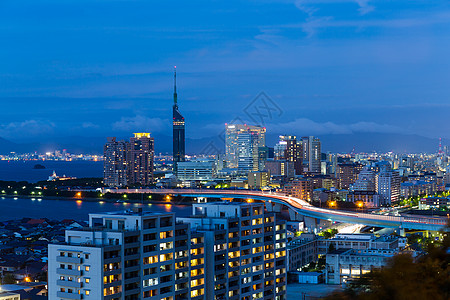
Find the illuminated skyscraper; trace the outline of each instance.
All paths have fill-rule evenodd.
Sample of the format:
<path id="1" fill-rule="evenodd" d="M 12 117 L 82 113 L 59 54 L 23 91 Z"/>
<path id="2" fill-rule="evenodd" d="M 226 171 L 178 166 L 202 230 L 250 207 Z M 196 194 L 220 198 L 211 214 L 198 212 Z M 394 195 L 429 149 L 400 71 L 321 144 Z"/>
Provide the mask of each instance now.
<path id="1" fill-rule="evenodd" d="M 255 126 L 251 126 L 239 124 L 226 124 L 226 160 L 228 168 L 238 168 L 243 173 L 247 173 L 251 171 L 259 171 L 259 147 L 265 147 L 265 138 L 266 128 Z"/>
<path id="2" fill-rule="evenodd" d="M 295 175 L 299 175 L 303 172 L 302 168 L 303 154 L 302 145 L 300 141 L 297 141 L 296 136 L 290 136 L 284 135 L 286 136 L 279 136 L 280 140 L 275 146 L 275 160 L 286 160 L 294 163 Z"/>
<path id="3" fill-rule="evenodd" d="M 134 137 L 130 138 L 130 142 L 128 144 L 127 155 L 128 177 L 128 184 L 135 184 L 148 185 L 152 183 L 153 181 L 154 153 L 154 138 L 150 137 L 150 133 L 134 133 Z"/>
<path id="4" fill-rule="evenodd" d="M 178 108 L 177 100 L 176 81 L 176 66 L 174 69 L 174 92 L 173 96 L 174 100 L 173 109 L 173 168 L 176 175 L 176 168 L 178 162 L 185 162 L 185 120 Z"/>
<path id="5" fill-rule="evenodd" d="M 307 162 L 308 164 L 308 171 L 311 172 L 317 173 L 321 173 L 321 143 L 319 139 L 313 136 L 308 136 L 310 137 L 302 137 L 303 151 L 303 160 Z"/>

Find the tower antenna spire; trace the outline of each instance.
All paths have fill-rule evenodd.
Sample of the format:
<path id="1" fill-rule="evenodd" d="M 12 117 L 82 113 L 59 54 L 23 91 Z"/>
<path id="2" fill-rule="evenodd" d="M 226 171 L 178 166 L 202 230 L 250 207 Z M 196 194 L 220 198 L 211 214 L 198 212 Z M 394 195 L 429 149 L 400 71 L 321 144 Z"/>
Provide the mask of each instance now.
<path id="1" fill-rule="evenodd" d="M 176 83 L 176 66 L 174 66 L 174 105 L 177 105 L 177 98 Z"/>

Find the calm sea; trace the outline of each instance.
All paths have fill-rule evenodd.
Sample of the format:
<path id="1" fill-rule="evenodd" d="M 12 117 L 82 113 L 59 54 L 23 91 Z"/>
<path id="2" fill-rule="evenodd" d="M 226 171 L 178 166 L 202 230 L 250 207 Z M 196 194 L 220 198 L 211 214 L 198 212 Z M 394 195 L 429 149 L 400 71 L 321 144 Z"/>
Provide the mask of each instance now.
<path id="1" fill-rule="evenodd" d="M 0 161 L 0 180 L 11 181 L 22 181 L 35 182 L 48 179 L 48 177 L 52 175 L 53 171 L 56 171 L 57 175 L 61 176 L 65 175 L 67 176 L 80 178 L 85 177 L 103 177 L 103 162 L 85 161 Z M 40 164 L 46 167 L 46 169 L 36 169 L 32 168 L 37 164 Z"/>
<path id="2" fill-rule="evenodd" d="M 72 200 L 35 199 L 25 198 L 18 198 L 0 197 L 0 221 L 19 219 L 26 217 L 35 218 L 46 218 L 54 220 L 72 219 L 79 220 L 88 220 L 88 213 L 98 213 L 116 211 L 123 211 L 135 207 L 142 207 L 144 211 L 159 212 L 174 212 L 177 216 L 186 217 L 190 215 L 192 211 L 192 207 L 188 205 L 152 204 L 115 203 L 103 202 L 91 202 L 80 200 L 76 201 Z"/>

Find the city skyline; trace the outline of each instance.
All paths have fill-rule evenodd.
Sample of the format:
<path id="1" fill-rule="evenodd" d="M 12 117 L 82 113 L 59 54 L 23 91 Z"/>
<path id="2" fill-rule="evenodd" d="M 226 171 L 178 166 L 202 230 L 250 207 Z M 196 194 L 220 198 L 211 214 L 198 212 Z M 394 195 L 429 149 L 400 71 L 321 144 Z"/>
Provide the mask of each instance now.
<path id="1" fill-rule="evenodd" d="M 450 136 L 448 125 L 450 85 L 450 1 L 305 0 L 219 1 L 75 0 L 0 0 L 0 83 L 0 280 L 0 300 L 38 299 L 47 300 L 88 299 L 101 300 L 212 300 L 379 299 L 450 299 L 450 291 L 444 283 L 450 281 Z"/>
<path id="2" fill-rule="evenodd" d="M 200 10 L 178 3 L 176 9 L 161 2 L 159 9 L 162 13 L 154 18 L 143 18 L 143 12 L 148 11 L 151 4 L 135 0 L 132 5 L 117 1 L 104 12 L 106 20 L 117 20 L 119 13 L 123 18 L 119 23 L 101 25 L 96 19 L 83 11 L 84 7 L 95 12 L 103 9 L 103 2 L 83 3 L 69 2 L 54 4 L 52 11 L 46 11 L 44 5 L 25 1 L 5 3 L 0 24 L 4 24 L 3 38 L 12 42 L 0 50 L 5 62 L 0 69 L 3 84 L 0 91 L 3 106 L 0 125 L 0 136 L 15 142 L 40 141 L 60 141 L 67 136 L 95 137 L 112 136 L 128 136 L 131 132 L 149 131 L 155 136 L 170 136 L 170 67 L 177 64 L 184 76 L 178 87 L 183 94 L 183 114 L 190 122 L 186 135 L 194 139 L 214 137 L 221 132 L 223 124 L 237 118 L 248 120 L 245 109 L 263 90 L 282 112 L 264 123 L 268 130 L 277 134 L 314 135 L 340 135 L 354 137 L 357 142 L 363 134 L 413 134 L 434 138 L 450 138 L 445 121 L 449 111 L 445 81 L 449 78 L 447 53 L 449 46 L 445 37 L 448 27 L 449 4 L 436 2 L 398 3 L 394 11 L 389 3 L 339 1 L 255 2 L 234 4 L 228 9 L 206 2 Z M 48 43 L 26 47 L 12 36 L 28 40 L 34 33 Z M 127 44 L 133 49 L 133 58 L 124 56 L 121 48 L 115 50 L 115 41 Z M 46 17 L 47 22 L 36 24 L 38 14 Z M 272 11 L 279 12 L 267 20 L 264 15 Z M 78 30 L 80 16 L 86 26 Z M 190 19 L 188 15 L 198 16 L 199 22 Z M 62 34 L 73 37 L 73 41 L 62 38 Z M 104 35 L 104 41 L 93 42 Z M 87 52 L 83 47 L 92 42 Z"/>

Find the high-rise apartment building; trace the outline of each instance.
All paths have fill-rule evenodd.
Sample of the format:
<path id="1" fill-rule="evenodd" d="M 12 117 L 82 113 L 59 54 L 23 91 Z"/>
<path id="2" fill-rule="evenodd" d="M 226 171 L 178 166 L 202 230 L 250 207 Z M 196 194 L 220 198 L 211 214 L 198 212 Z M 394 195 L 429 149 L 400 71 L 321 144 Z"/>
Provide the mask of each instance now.
<path id="1" fill-rule="evenodd" d="M 89 215 L 89 227 L 80 229 L 66 230 L 64 243 L 49 245 L 48 285 L 49 291 L 49 299 L 55 300 L 76 299 L 114 300 L 167 299 L 228 299 L 232 300 L 269 299 L 286 299 L 286 249 L 287 235 L 285 221 L 277 219 L 276 214 L 265 212 L 263 203 L 216 203 L 193 204 L 193 216 L 185 218 L 176 218 L 174 213 L 157 213 L 145 212 L 138 208 L 126 211 Z"/>
<path id="2" fill-rule="evenodd" d="M 49 299 L 56 300 L 71 299 L 118 300 L 161 299 L 204 299 L 204 255 L 202 234 L 191 233 L 188 224 L 177 224 L 174 213 L 148 213 L 137 210 L 131 211 L 89 215 L 89 227 L 84 229 L 66 230 L 65 243 L 49 245 L 49 266 L 48 273 Z"/>
<path id="3" fill-rule="evenodd" d="M 358 174 L 359 174 L 363 167 L 363 165 L 358 163 L 340 163 L 342 164 L 338 164 L 337 169 L 336 176 L 338 180 L 338 185 L 339 189 L 349 189 L 350 185 L 354 183 L 357 179 Z"/>
<path id="4" fill-rule="evenodd" d="M 154 138 L 150 137 L 150 133 L 135 133 L 129 142 L 121 141 L 117 141 L 115 137 L 108 138 L 108 140 L 104 147 L 104 184 L 111 187 L 119 187 L 133 184 L 150 185 L 153 181 L 154 157 Z"/>
<path id="5" fill-rule="evenodd" d="M 127 185 L 127 164 L 126 159 L 127 143 L 124 141 L 117 141 L 115 137 L 109 137 L 106 144 L 104 146 L 104 184 L 110 187 L 118 187 Z"/>
<path id="6" fill-rule="evenodd" d="M 264 127 L 243 125 L 241 124 L 226 124 L 226 134 L 225 138 L 226 148 L 226 160 L 228 168 L 238 168 L 238 171 L 242 173 L 247 173 L 251 171 L 258 171 L 260 166 L 259 147 L 265 147 L 265 136 L 266 130 Z"/>
<path id="7" fill-rule="evenodd" d="M 312 194 L 313 190 L 311 181 L 307 179 L 298 179 L 296 180 L 290 181 L 283 186 L 283 193 L 284 193 L 288 196 L 290 196 L 298 198 L 307 201 L 311 201 L 312 199 Z"/>
<path id="8" fill-rule="evenodd" d="M 154 156 L 154 138 L 150 137 L 150 133 L 135 133 L 128 144 L 127 150 L 128 180 L 128 184 L 135 184 L 148 185 L 153 182 Z"/>
<path id="9" fill-rule="evenodd" d="M 321 173 L 321 143 L 319 139 L 313 136 L 307 137 L 302 137 L 303 154 L 303 159 L 308 165 L 308 171 L 314 173 Z"/>
<path id="10" fill-rule="evenodd" d="M 174 90 L 173 97 L 174 101 L 173 108 L 173 166 L 174 172 L 176 175 L 177 162 L 185 162 L 185 120 L 179 110 L 178 105 L 176 85 L 176 66 L 174 69 Z"/>
<path id="11" fill-rule="evenodd" d="M 263 203 L 220 203 L 193 204 L 193 218 L 178 218 L 182 222 L 190 224 L 192 229 L 204 235 L 205 265 L 205 293 L 206 299 L 286 299 L 286 269 L 287 265 L 286 258 L 286 227 L 284 221 L 277 219 L 276 214 L 265 212 Z"/>

